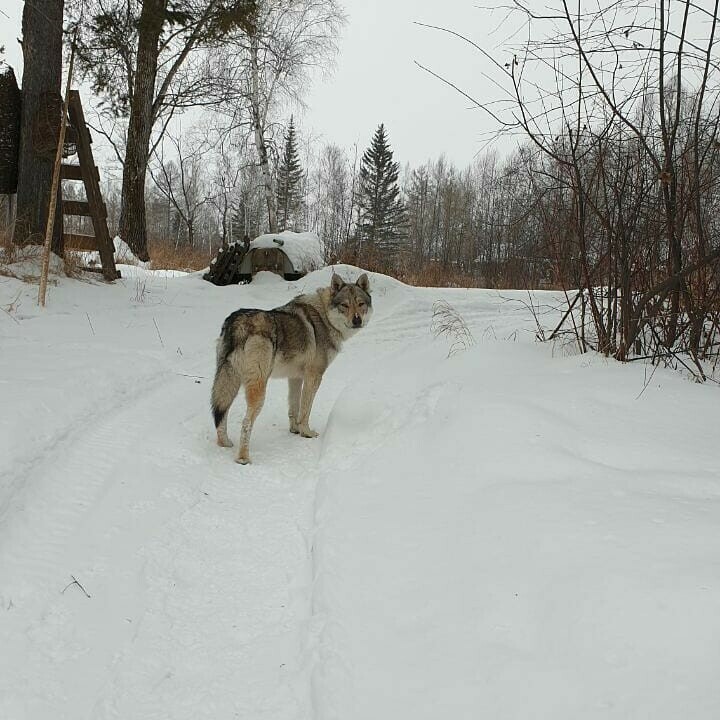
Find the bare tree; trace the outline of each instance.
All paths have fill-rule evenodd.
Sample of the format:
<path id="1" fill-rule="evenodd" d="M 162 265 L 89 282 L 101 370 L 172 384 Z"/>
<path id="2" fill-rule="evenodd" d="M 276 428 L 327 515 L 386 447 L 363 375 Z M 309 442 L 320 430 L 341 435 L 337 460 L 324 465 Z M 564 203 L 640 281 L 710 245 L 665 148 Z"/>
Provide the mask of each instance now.
<path id="1" fill-rule="evenodd" d="M 314 192 L 313 202 L 314 210 L 311 215 L 311 225 L 323 239 L 329 259 L 339 257 L 343 246 L 347 239 L 346 226 L 351 222 L 352 204 L 352 181 L 350 164 L 346 155 L 338 145 L 328 144 L 321 149 L 317 167 L 310 175 L 313 179 Z"/>
<path id="2" fill-rule="evenodd" d="M 554 234 L 556 260 L 578 269 L 579 291 L 571 302 L 592 319 L 592 335 L 582 334 L 582 344 L 626 360 L 633 354 L 672 358 L 688 352 L 702 377 L 699 358 L 707 349 L 706 335 L 718 302 L 717 265 L 720 254 L 713 213 L 718 189 L 718 110 L 720 106 L 720 75 L 715 53 L 718 1 L 620 0 L 603 6 L 557 0 L 539 5 L 518 0 L 495 6 L 509 25 L 513 20 L 527 40 L 508 45 L 505 63 L 461 34 L 444 29 L 476 48 L 507 93 L 489 107 L 505 130 L 521 130 L 540 153 L 529 160 L 535 210 L 548 237 Z"/>
<path id="3" fill-rule="evenodd" d="M 127 118 L 126 135 L 121 145 L 114 136 L 115 124 L 109 134 L 123 165 L 122 206 L 120 216 L 120 233 L 140 259 L 147 259 L 145 183 L 149 159 L 174 112 L 183 108 L 217 101 L 210 91 L 217 87 L 207 81 L 208 62 L 197 52 L 217 45 L 227 33 L 249 31 L 255 12 L 255 0 L 184 0 L 174 3 L 163 0 L 94 0 L 88 9 L 81 1 L 74 19 L 81 31 L 81 63 L 87 76 L 93 80 L 94 88 L 107 99 L 106 110 L 111 118 Z"/>
<path id="4" fill-rule="evenodd" d="M 282 103 L 290 100 L 301 103 L 300 90 L 312 69 L 326 68 L 336 50 L 336 41 L 339 30 L 345 19 L 337 0 L 259 0 L 252 30 L 246 34 L 236 35 L 233 43 L 227 44 L 216 56 L 215 65 L 226 95 L 230 96 L 228 106 L 233 117 L 240 118 L 249 115 L 266 201 L 268 226 L 271 232 L 277 231 L 276 195 L 273 175 L 275 134 L 274 117 Z"/>
<path id="5" fill-rule="evenodd" d="M 166 139 L 172 150 L 172 159 L 166 159 L 163 152 L 164 146 L 158 151 L 156 168 L 151 165 L 150 171 L 153 182 L 161 194 L 174 209 L 184 226 L 186 243 L 195 247 L 197 223 L 203 208 L 211 200 L 207 184 L 207 175 L 204 171 L 204 160 L 209 150 L 206 136 L 198 137 L 197 133 L 189 133 L 184 137 L 167 131 Z M 176 248 L 180 242 L 180 233 L 175 238 Z"/>
<path id="6" fill-rule="evenodd" d="M 235 236 L 235 228 L 233 222 L 233 209 L 236 204 L 237 190 L 243 165 L 243 160 L 230 141 L 230 133 L 221 131 L 214 154 L 212 183 L 212 192 L 209 198 L 209 202 L 217 213 L 221 232 L 222 247 L 242 238 Z"/>

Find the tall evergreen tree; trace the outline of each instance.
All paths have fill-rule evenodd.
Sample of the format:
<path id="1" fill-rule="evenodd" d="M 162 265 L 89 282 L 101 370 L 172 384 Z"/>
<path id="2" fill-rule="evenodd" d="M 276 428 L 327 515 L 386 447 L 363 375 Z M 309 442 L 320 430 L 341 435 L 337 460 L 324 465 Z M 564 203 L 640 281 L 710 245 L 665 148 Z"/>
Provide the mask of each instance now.
<path id="1" fill-rule="evenodd" d="M 303 200 L 302 189 L 304 172 L 301 166 L 297 150 L 297 142 L 293 116 L 291 116 L 290 121 L 285 137 L 284 150 L 277 173 L 277 212 L 278 230 L 282 231 L 288 229 L 299 230 L 303 215 Z"/>
<path id="2" fill-rule="evenodd" d="M 363 245 L 370 250 L 376 249 L 389 253 L 397 253 L 407 233 L 407 222 L 405 209 L 401 199 L 398 181 L 399 168 L 398 163 L 393 161 L 393 153 L 389 145 L 384 125 L 380 124 L 375 133 L 370 146 L 364 154 L 361 162 L 357 202 L 358 212 L 357 239 L 361 250 Z"/>

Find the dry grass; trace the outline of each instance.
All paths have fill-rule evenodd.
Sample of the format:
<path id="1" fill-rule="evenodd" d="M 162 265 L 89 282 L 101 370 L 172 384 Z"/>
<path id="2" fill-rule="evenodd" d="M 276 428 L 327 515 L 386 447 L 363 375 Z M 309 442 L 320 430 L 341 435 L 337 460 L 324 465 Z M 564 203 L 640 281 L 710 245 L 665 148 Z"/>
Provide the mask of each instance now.
<path id="1" fill-rule="evenodd" d="M 213 256 L 206 248 L 181 247 L 176 249 L 173 245 L 160 242 L 151 242 L 149 249 L 149 253 L 153 269 L 164 269 L 191 272 L 200 270 L 208 266 Z"/>
<path id="2" fill-rule="evenodd" d="M 9 228 L 0 227 L 0 274 L 7 276 L 15 276 L 7 267 L 16 261 L 17 253 L 17 248 L 12 242 L 12 237 Z"/>
<path id="3" fill-rule="evenodd" d="M 17 279 L 27 283 L 39 283 L 40 266 L 42 247 L 35 245 L 17 246 L 11 243 L 0 245 L 0 275 Z"/>
<path id="4" fill-rule="evenodd" d="M 391 276 L 408 285 L 423 287 L 483 287 L 478 278 L 453 268 L 443 267 L 441 263 L 428 261 L 418 261 L 408 256 L 400 257 L 393 261 L 382 253 L 363 253 L 361 257 L 350 251 L 344 251 L 329 264 L 340 263 L 358 265 L 367 270 Z"/>
<path id="5" fill-rule="evenodd" d="M 4 306 L 0 306 L 0 309 L 4 312 L 17 324 L 19 324 L 19 320 L 15 316 L 16 313 L 22 302 L 21 303 L 22 290 L 20 290 L 13 299 L 8 304 Z"/>
<path id="6" fill-rule="evenodd" d="M 81 277 L 84 268 L 79 253 L 71 252 L 66 251 L 63 256 L 63 263 L 64 271 L 67 277 L 77 279 Z"/>
<path id="7" fill-rule="evenodd" d="M 145 303 L 148 294 L 147 283 L 146 279 L 138 277 L 136 280 L 136 284 L 135 289 L 136 290 L 134 300 L 139 303 Z"/>
<path id="8" fill-rule="evenodd" d="M 444 268 L 437 263 L 426 263 L 421 265 L 408 264 L 405 268 L 399 269 L 398 279 L 409 285 L 424 287 L 451 287 L 473 288 L 484 287 L 478 278 L 460 271 Z"/>
<path id="9" fill-rule="evenodd" d="M 440 300 L 433 303 L 433 314 L 431 322 L 431 331 L 435 337 L 444 337 L 450 341 L 450 347 L 448 353 L 449 357 L 476 344 L 474 338 L 463 318 L 446 300 Z"/>

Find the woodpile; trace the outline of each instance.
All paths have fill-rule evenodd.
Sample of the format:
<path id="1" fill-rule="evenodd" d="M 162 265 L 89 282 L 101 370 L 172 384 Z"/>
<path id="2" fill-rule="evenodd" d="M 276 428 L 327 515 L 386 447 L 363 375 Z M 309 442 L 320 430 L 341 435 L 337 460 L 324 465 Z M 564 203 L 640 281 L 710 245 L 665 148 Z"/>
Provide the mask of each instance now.
<path id="1" fill-rule="evenodd" d="M 212 261 L 208 270 L 203 276 L 204 279 L 216 285 L 223 285 L 238 284 L 242 279 L 240 271 L 241 265 L 246 252 L 246 245 L 242 243 L 234 243 L 219 250 L 217 256 Z"/>

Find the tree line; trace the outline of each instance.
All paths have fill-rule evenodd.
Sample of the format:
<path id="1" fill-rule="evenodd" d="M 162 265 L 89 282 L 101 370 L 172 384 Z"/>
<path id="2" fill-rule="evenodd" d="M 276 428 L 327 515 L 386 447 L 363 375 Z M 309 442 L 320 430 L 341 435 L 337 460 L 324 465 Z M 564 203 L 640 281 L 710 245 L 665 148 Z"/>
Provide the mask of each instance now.
<path id="1" fill-rule="evenodd" d="M 621 360 L 648 358 L 685 367 L 701 380 L 715 373 L 720 352 L 720 227 L 717 220 L 720 195 L 720 67 L 717 46 L 719 0 L 624 0 L 593 6 L 560 0 L 538 4 L 521 2 L 496 7 L 510 25 L 523 29 L 521 42 L 508 41 L 504 62 L 457 32 L 454 36 L 477 49 L 504 94 L 487 112 L 508 131 L 518 132 L 528 140 L 519 157 L 528 183 L 527 224 L 542 241 L 546 258 L 569 301 L 562 322 L 549 337 L 570 336 L 582 351 L 592 348 Z"/>
<path id="2" fill-rule="evenodd" d="M 332 55 L 344 15 L 336 0 L 47 0 L 41 4 L 25 1 L 23 15 L 23 89 L 15 243 L 35 243 L 45 223 L 52 155 L 46 149 L 57 145 L 60 122 L 60 88 L 63 48 L 75 51 L 80 78 L 91 85 L 98 110 L 92 130 L 105 136 L 123 170 L 118 225 L 120 233 L 140 259 L 148 260 L 146 197 L 151 162 L 160 150 L 172 120 L 188 108 L 209 107 L 226 118 L 226 126 L 242 133 L 253 142 L 264 189 L 269 227 L 276 230 L 277 219 L 269 149 L 274 137 L 278 107 L 296 96 L 312 69 Z M 62 235 L 57 231 L 52 247 L 62 254 Z"/>
<path id="3" fill-rule="evenodd" d="M 395 274 L 417 267 L 432 267 L 444 275 L 463 276 L 473 284 L 495 286 L 558 286 L 568 263 L 554 266 L 551 249 L 540 232 L 540 206 L 532 208 L 532 168 L 527 147 L 504 159 L 496 152 L 487 153 L 461 170 L 442 156 L 415 168 L 395 160 L 387 129 L 380 125 L 361 156 L 356 148 L 344 148 L 332 143 L 300 143 L 296 123 L 290 121 L 271 173 L 276 191 L 277 229 L 313 230 L 324 239 L 329 258 L 368 264 Z M 211 253 L 224 244 L 269 231 L 264 183 L 253 148 L 204 126 L 187 130 L 181 137 L 166 133 L 167 154 L 160 152 L 152 164 L 147 191 L 148 231 L 151 243 L 170 242 L 180 249 L 188 246 L 202 248 Z M 109 182 L 105 191 L 111 224 L 119 218 L 120 184 Z"/>

